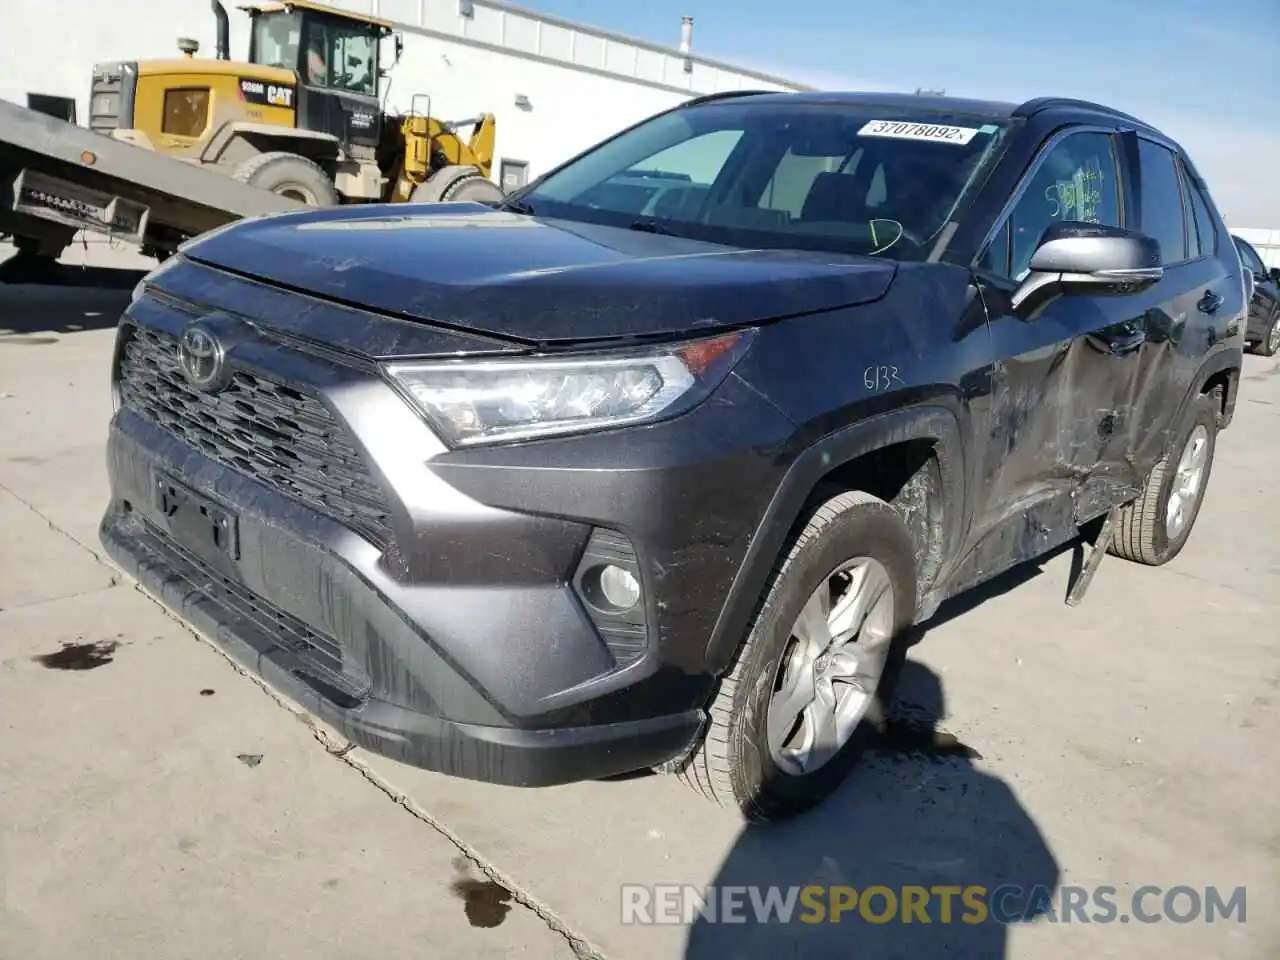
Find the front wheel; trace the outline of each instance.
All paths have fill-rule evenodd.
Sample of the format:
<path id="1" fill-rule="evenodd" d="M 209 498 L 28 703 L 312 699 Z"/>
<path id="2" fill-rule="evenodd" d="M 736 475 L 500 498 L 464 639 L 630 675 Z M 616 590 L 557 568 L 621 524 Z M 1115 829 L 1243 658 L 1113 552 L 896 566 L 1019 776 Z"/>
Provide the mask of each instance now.
<path id="1" fill-rule="evenodd" d="M 912 619 L 915 607 L 915 573 L 911 538 L 898 514 L 885 502 L 862 492 L 843 492 L 819 505 L 774 571 L 747 638 L 730 673 L 721 681 L 704 738 L 676 772 L 685 783 L 720 805 L 737 808 L 748 821 L 765 822 L 786 819 L 819 804 L 840 785 L 872 735 L 883 726 L 888 689 L 896 670 L 897 638 Z"/>

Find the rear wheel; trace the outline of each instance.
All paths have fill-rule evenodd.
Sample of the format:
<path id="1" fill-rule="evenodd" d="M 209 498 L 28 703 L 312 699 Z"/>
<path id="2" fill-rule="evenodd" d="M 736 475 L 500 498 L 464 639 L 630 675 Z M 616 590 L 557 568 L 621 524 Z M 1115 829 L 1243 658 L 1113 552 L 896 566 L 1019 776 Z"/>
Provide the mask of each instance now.
<path id="1" fill-rule="evenodd" d="M 324 170 L 312 161 L 298 155 L 286 152 L 270 152 L 255 156 L 244 162 L 233 174 L 233 179 L 312 206 L 326 207 L 339 205 L 341 199 L 332 181 Z"/>
<path id="2" fill-rule="evenodd" d="M 1167 563 L 1180 553 L 1188 539 L 1197 518 L 1209 479 L 1216 445 L 1217 417 L 1221 405 L 1218 393 L 1214 391 L 1198 398 L 1193 409 L 1192 421 L 1172 454 L 1159 462 L 1152 471 L 1139 498 L 1122 509 L 1108 549 L 1114 555 L 1147 565 L 1157 566 Z"/>
<path id="3" fill-rule="evenodd" d="M 862 492 L 844 492 L 819 505 L 774 571 L 763 601 L 731 672 L 721 681 L 704 738 L 676 772 L 684 782 L 718 804 L 738 809 L 746 819 L 758 822 L 784 820 L 820 803 L 841 784 L 873 733 L 883 725 L 887 698 L 898 666 L 896 641 L 915 610 L 915 574 L 911 539 L 898 514 L 887 503 Z"/>

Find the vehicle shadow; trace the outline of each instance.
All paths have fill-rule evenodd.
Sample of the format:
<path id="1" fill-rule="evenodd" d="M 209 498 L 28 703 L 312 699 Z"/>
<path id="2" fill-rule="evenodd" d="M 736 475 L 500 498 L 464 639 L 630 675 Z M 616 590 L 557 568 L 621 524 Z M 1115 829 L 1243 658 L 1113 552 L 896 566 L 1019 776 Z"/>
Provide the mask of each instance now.
<path id="1" fill-rule="evenodd" d="M 721 899 L 727 888 L 748 888 L 734 923 L 704 915 L 696 917 L 686 939 L 685 960 L 774 960 L 778 957 L 818 958 L 859 956 L 883 960 L 919 960 L 939 956 L 992 960 L 1005 956 L 1010 923 L 1030 922 L 1047 907 L 1061 877 L 1058 865 L 1035 821 L 1006 783 L 975 765 L 981 754 L 938 726 L 946 714 L 942 680 L 930 668 L 904 656 L 927 632 L 1038 576 L 1045 562 L 1073 550 L 1072 577 L 1083 559 L 1081 544 L 1070 544 L 1034 562 L 1020 566 L 943 604 L 932 618 L 904 636 L 902 659 L 895 666 L 897 681 L 885 728 L 839 791 L 818 808 L 788 823 L 745 828 L 712 882 Z M 790 920 L 756 914 L 757 903 L 812 886 L 825 888 L 808 903 L 798 898 Z M 983 921 L 961 893 L 971 887 L 985 887 L 988 911 Z M 923 888 L 912 893 L 929 918 L 904 919 L 904 888 Z M 876 886 L 865 916 L 851 894 Z M 836 921 L 830 909 L 836 897 L 844 897 L 845 910 Z M 949 920 L 943 911 L 944 887 L 951 887 Z M 1000 887 L 1011 888 L 1006 896 L 990 899 Z M 892 913 L 885 888 L 895 897 Z"/>
<path id="2" fill-rule="evenodd" d="M 23 337 L 8 342 L 24 343 L 43 342 L 28 336 L 34 334 L 60 334 L 114 328 L 128 304 L 132 289 L 145 274 L 141 270 L 86 267 L 56 263 L 40 266 L 33 270 L 22 264 L 13 265 L 24 258 L 13 257 L 0 263 L 0 338 Z"/>
<path id="3" fill-rule="evenodd" d="M 28 258 L 13 254 L 0 259 L 0 284 L 12 286 L 44 284 L 65 287 L 107 289 L 130 291 L 146 273 L 149 268 L 91 266 L 65 262 Z"/>
<path id="4" fill-rule="evenodd" d="M 827 958 L 858 956 L 886 960 L 921 960 L 939 956 L 993 960 L 1004 956 L 1009 922 L 1031 921 L 1032 890 L 1054 891 L 1059 880 L 1059 867 L 1034 821 L 1005 783 L 973 765 L 977 752 L 935 726 L 944 709 L 941 681 L 929 668 L 909 660 L 902 668 L 897 699 L 885 732 L 839 792 L 810 813 L 787 823 L 745 829 L 713 881 L 722 898 L 727 887 L 746 887 L 744 923 L 698 917 L 688 932 L 685 960 L 774 960 L 778 957 Z M 756 916 L 751 897 L 766 903 L 772 887 L 785 899 L 790 888 L 824 887 L 813 901 L 798 900 L 789 920 Z M 985 887 L 988 894 L 1005 885 L 1019 888 L 1000 903 L 1001 922 L 979 916 L 961 893 L 974 886 Z M 904 920 L 904 888 L 912 888 L 928 919 Z M 949 918 L 944 912 L 942 887 L 953 887 Z M 849 908 L 836 919 L 830 909 L 840 896 Z M 881 888 L 866 901 L 866 915 L 859 904 L 871 887 Z"/>

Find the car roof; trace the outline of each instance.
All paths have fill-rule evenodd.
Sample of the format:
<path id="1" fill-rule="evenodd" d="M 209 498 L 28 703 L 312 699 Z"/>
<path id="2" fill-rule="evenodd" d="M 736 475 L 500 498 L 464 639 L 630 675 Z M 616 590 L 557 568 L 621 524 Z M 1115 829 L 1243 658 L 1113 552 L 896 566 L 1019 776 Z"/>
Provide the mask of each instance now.
<path id="1" fill-rule="evenodd" d="M 905 112 L 953 113 L 983 118 L 992 121 L 1007 121 L 1026 118 L 1047 111 L 1110 117 L 1127 120 L 1140 127 L 1158 133 L 1155 128 L 1133 116 L 1108 106 L 1079 99 L 1049 96 L 1035 98 L 1019 104 L 1007 101 L 955 97 L 937 94 L 916 94 L 873 91 L 814 91 L 792 92 L 743 90 L 710 95 L 689 101 L 686 105 L 732 100 L 742 97 L 751 97 L 753 102 L 788 104 L 833 104 L 895 109 Z"/>
<path id="2" fill-rule="evenodd" d="M 943 95 L 923 95 L 879 92 L 831 91 L 778 92 L 770 91 L 740 91 L 724 95 L 713 95 L 695 99 L 691 104 L 734 99 L 740 96 L 752 96 L 752 103 L 805 104 L 833 104 L 896 108 L 904 110 L 960 113 L 984 116 L 994 120 L 1010 118 L 1016 108 L 1015 104 L 992 101 L 950 97 Z"/>

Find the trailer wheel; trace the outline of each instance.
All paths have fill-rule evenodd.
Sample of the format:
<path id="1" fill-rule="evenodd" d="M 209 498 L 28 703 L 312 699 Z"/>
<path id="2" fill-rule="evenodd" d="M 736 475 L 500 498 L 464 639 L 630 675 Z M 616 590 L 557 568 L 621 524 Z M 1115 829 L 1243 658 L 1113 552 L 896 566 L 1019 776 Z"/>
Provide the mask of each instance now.
<path id="1" fill-rule="evenodd" d="M 313 161 L 292 153 L 278 151 L 261 154 L 244 161 L 233 174 L 233 179 L 312 206 L 322 207 L 335 206 L 340 203 L 340 197 L 329 175 Z"/>

